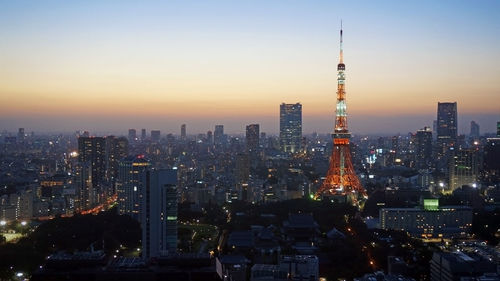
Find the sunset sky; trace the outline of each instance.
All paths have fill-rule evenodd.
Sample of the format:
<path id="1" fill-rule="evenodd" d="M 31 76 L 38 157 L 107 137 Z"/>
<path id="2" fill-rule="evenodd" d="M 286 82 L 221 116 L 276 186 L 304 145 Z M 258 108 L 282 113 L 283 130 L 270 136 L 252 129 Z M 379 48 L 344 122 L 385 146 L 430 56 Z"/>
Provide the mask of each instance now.
<path id="1" fill-rule="evenodd" d="M 261 131 L 274 135 L 279 129 L 279 104 L 301 102 L 303 106 L 304 133 L 328 133 L 333 128 L 340 19 L 344 27 L 344 50 L 349 128 L 355 134 L 403 134 L 431 125 L 436 116 L 437 101 L 457 101 L 460 133 L 468 133 L 471 119 L 480 123 L 481 133 L 493 132 L 500 117 L 500 1 L 295 1 L 291 0 L 273 1 L 16 1 L 0 0 L 0 130 L 16 131 L 19 126 L 35 132 L 85 130 L 125 134 L 128 128 L 160 129 L 164 133 L 179 133 L 181 123 L 187 123 L 188 135 L 213 130 L 214 124 L 224 124 L 227 133 L 243 133 L 246 124 L 261 123 Z"/>

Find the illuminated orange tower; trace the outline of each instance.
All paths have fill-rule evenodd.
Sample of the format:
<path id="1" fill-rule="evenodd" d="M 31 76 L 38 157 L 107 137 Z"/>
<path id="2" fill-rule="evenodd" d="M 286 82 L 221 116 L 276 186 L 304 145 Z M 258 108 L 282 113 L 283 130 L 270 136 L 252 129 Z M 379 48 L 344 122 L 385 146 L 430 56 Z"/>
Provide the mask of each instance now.
<path id="1" fill-rule="evenodd" d="M 349 141 L 351 136 L 348 130 L 347 121 L 346 103 L 345 82 L 345 65 L 343 61 L 343 49 L 342 45 L 343 41 L 342 37 L 343 33 L 341 24 L 340 37 L 340 60 L 337 68 L 338 72 L 337 79 L 338 83 L 337 90 L 336 117 L 334 130 L 332 134 L 333 144 L 333 149 L 330 161 L 329 169 L 325 179 L 315 195 L 315 199 L 322 196 L 345 195 L 352 197 L 356 201 L 357 195 L 366 195 L 366 191 L 361 185 L 359 179 L 355 173 L 352 162 Z"/>

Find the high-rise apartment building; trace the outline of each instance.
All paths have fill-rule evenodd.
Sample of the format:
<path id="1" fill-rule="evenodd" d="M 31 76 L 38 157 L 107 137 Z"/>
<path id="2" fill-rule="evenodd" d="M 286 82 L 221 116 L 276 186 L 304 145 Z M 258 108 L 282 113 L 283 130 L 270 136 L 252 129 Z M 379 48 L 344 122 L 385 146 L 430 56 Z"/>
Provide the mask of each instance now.
<path id="1" fill-rule="evenodd" d="M 416 167 L 418 169 L 425 169 L 430 168 L 433 160 L 432 157 L 432 132 L 429 127 L 425 127 L 422 129 L 417 131 L 415 138 L 415 145 Z"/>
<path id="2" fill-rule="evenodd" d="M 134 129 L 129 129 L 128 132 L 128 139 L 130 143 L 135 143 L 136 139 L 137 141 L 137 137 L 136 130 Z"/>
<path id="3" fill-rule="evenodd" d="M 247 151 L 250 153 L 254 153 L 258 151 L 259 145 L 259 136 L 260 138 L 259 131 L 259 124 L 252 124 L 246 126 L 246 143 Z"/>
<path id="4" fill-rule="evenodd" d="M 443 102 L 445 103 L 438 102 L 437 121 L 437 134 L 438 156 L 443 156 L 449 148 L 455 144 L 457 140 L 457 102 Z"/>
<path id="5" fill-rule="evenodd" d="M 302 135 L 302 106 L 300 103 L 292 104 L 288 104 L 282 103 L 280 106 L 280 147 L 283 152 L 291 153 L 295 153 L 300 151 L 301 147 Z"/>
<path id="6" fill-rule="evenodd" d="M 154 169 L 146 172 L 144 179 L 144 183 L 141 215 L 142 235 L 142 252 L 143 258 L 147 259 L 157 257 L 176 252 L 177 246 L 177 206 L 178 202 L 177 183 L 177 169 Z"/>
<path id="7" fill-rule="evenodd" d="M 449 161 L 450 165 L 449 170 L 449 184 L 451 191 L 461 187 L 463 185 L 468 185 L 472 184 L 477 183 L 478 178 L 479 174 L 479 159 L 478 150 L 475 148 L 468 149 L 452 150 Z"/>
<path id="8" fill-rule="evenodd" d="M 143 188 L 144 182 L 143 180 L 146 175 L 146 171 L 150 169 L 150 163 L 141 156 L 129 156 L 119 162 L 119 169 L 117 185 L 118 205 L 119 214 L 127 214 L 139 221 L 141 218 L 140 214 Z"/>
<path id="9" fill-rule="evenodd" d="M 123 137 L 107 136 L 106 139 L 106 179 L 112 182 L 117 179 L 118 175 L 118 171 L 119 161 L 128 156 L 128 142 L 127 138 Z"/>
<path id="10" fill-rule="evenodd" d="M 79 181 L 80 194 L 81 198 L 79 199 L 81 208 L 88 208 L 98 204 L 102 197 L 103 193 L 101 184 L 105 181 L 106 169 L 106 142 L 104 137 L 78 137 L 78 158 L 79 166 L 81 170 L 79 174 L 81 178 L 76 180 Z"/>

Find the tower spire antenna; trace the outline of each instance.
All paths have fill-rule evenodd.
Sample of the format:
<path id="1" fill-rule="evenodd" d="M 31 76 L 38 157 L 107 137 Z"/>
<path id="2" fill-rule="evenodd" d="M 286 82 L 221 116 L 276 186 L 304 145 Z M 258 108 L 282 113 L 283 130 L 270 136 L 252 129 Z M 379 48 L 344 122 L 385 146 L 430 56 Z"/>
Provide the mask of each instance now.
<path id="1" fill-rule="evenodd" d="M 340 56 L 339 60 L 341 60 L 338 62 L 343 63 L 343 30 L 342 19 L 341 21 L 340 38 Z"/>

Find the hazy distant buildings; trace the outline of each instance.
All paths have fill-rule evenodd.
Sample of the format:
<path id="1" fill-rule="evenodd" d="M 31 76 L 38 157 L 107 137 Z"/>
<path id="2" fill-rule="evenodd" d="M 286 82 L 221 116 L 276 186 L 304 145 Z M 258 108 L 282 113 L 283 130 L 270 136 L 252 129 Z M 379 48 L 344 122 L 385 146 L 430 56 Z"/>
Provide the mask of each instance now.
<path id="1" fill-rule="evenodd" d="M 158 143 L 159 142 L 161 137 L 161 133 L 160 130 L 152 130 L 151 133 L 151 141 L 154 142 Z"/>
<path id="2" fill-rule="evenodd" d="M 443 156 L 446 152 L 448 148 L 456 143 L 457 139 L 457 102 L 446 102 L 444 103 L 438 102 L 437 123 L 437 135 L 438 155 Z"/>
<path id="3" fill-rule="evenodd" d="M 186 124 L 182 124 L 181 127 L 181 140 L 186 140 Z"/>
<path id="4" fill-rule="evenodd" d="M 211 145 L 212 143 L 213 145 L 213 135 L 212 131 L 208 130 L 210 131 L 207 131 L 207 144 Z"/>
<path id="5" fill-rule="evenodd" d="M 17 138 L 17 142 L 19 143 L 23 143 L 25 138 L 25 133 L 24 128 L 19 128 L 18 131 Z"/>
<path id="6" fill-rule="evenodd" d="M 247 151 L 250 153 L 255 153 L 258 151 L 259 145 L 259 139 L 260 135 L 259 131 L 259 124 L 252 124 L 246 126 L 246 143 Z"/>
<path id="7" fill-rule="evenodd" d="M 128 139 L 130 143 L 135 143 L 136 139 L 137 141 L 137 137 L 136 130 L 134 129 L 129 129 L 128 132 Z"/>
<path id="8" fill-rule="evenodd" d="M 176 252 L 177 246 L 177 173 L 176 169 L 154 169 L 146 172 L 144 179 L 145 182 L 143 192 L 141 216 L 142 234 L 142 257 L 148 259 L 162 256 Z"/>
<path id="9" fill-rule="evenodd" d="M 221 147 L 225 141 L 224 138 L 224 126 L 222 125 L 215 125 L 214 136 L 214 144 L 216 147 L 217 148 Z"/>
<path id="10" fill-rule="evenodd" d="M 141 203 L 143 187 L 144 183 L 143 179 L 145 178 L 146 174 L 150 167 L 150 163 L 141 156 L 131 156 L 124 159 L 119 162 L 119 174 L 117 184 L 118 206 L 119 213 L 129 215 L 137 220 L 140 220 Z"/>
<path id="11" fill-rule="evenodd" d="M 147 130 L 143 128 L 142 130 L 141 128 L 141 141 L 145 141 L 147 137 L 146 131 Z"/>
<path id="12" fill-rule="evenodd" d="M 416 165 L 417 169 L 426 169 L 431 167 L 433 161 L 432 156 L 432 132 L 429 127 L 425 127 L 422 129 L 417 131 L 415 138 L 415 145 Z"/>
<path id="13" fill-rule="evenodd" d="M 470 137 L 475 139 L 479 138 L 480 134 L 480 128 L 479 124 L 474 121 L 471 121 L 470 126 Z"/>
<path id="14" fill-rule="evenodd" d="M 469 149 L 452 150 L 449 161 L 450 161 L 449 174 L 449 183 L 451 191 L 455 190 L 463 185 L 471 185 L 477 183 L 479 174 L 479 157 L 477 149 L 473 148 Z"/>
<path id="15" fill-rule="evenodd" d="M 500 137 L 500 121 L 498 122 L 497 123 L 497 134 L 496 132 L 497 137 Z"/>
<path id="16" fill-rule="evenodd" d="M 280 106 L 280 149 L 284 152 L 290 153 L 294 153 L 299 152 L 301 148 L 302 136 L 302 106 L 300 103 L 292 104 L 288 104 L 282 103 Z"/>

